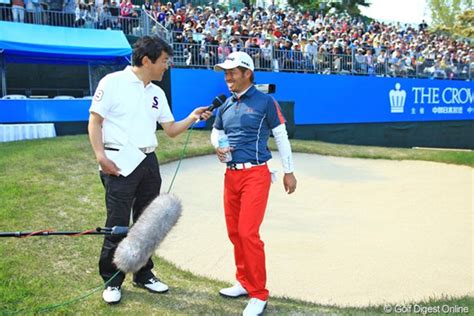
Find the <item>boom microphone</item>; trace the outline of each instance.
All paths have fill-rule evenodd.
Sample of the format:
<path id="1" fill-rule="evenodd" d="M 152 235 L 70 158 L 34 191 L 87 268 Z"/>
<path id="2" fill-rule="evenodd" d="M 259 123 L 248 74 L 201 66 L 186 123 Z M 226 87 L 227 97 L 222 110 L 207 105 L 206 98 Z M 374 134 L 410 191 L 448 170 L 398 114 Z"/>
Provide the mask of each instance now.
<path id="1" fill-rule="evenodd" d="M 120 242 L 115 252 L 114 258 L 114 262 L 118 269 L 125 273 L 131 272 L 135 273 L 145 265 L 155 250 L 178 220 L 182 211 L 181 201 L 173 194 L 162 194 L 153 200 L 129 231 L 127 237 Z"/>

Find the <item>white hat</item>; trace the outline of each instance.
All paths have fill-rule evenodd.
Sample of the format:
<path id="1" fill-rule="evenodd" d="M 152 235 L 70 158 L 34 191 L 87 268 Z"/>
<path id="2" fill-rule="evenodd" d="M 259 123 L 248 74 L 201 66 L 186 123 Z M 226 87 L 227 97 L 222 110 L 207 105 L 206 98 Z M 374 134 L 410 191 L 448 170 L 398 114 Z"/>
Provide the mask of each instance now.
<path id="1" fill-rule="evenodd" d="M 214 70 L 216 71 L 220 71 L 225 70 L 236 68 L 240 66 L 248 69 L 252 71 L 254 71 L 254 64 L 252 59 L 247 53 L 238 51 L 240 52 L 234 52 L 230 54 L 229 55 L 223 63 L 218 64 L 214 66 Z"/>

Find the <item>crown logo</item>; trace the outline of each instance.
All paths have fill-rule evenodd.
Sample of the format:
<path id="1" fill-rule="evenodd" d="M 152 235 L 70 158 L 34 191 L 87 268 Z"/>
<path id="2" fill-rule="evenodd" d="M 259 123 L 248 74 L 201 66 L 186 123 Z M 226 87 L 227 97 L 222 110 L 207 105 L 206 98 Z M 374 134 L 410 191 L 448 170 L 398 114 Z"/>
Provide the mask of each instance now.
<path id="1" fill-rule="evenodd" d="M 406 91 L 404 90 L 400 90 L 401 86 L 398 82 L 397 84 L 396 82 L 395 89 L 390 90 L 389 94 L 391 110 L 391 113 L 403 113 L 404 111 L 405 102 L 406 98 Z"/>

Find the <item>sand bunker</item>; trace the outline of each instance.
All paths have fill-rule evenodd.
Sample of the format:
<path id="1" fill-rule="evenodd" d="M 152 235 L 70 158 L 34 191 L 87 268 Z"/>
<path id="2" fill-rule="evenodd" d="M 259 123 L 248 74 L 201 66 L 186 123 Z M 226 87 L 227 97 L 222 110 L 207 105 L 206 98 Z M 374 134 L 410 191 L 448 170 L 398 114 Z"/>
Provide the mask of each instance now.
<path id="1" fill-rule="evenodd" d="M 279 181 L 272 186 L 265 219 L 261 231 L 267 255 L 268 287 L 272 295 L 292 297 L 323 304 L 362 306 L 374 304 L 414 301 L 446 295 L 459 296 L 473 293 L 473 190 L 474 168 L 427 162 L 356 159 L 329 157 L 306 154 L 294 154 L 298 184 L 295 194 L 288 196 L 283 190 L 281 164 L 277 158 L 271 161 L 271 168 L 279 170 Z M 231 245 L 226 234 L 222 205 L 223 177 L 225 169 L 214 155 L 183 160 L 173 190 L 183 201 L 183 215 L 179 222 L 159 248 L 157 254 L 196 274 L 233 282 L 235 271 Z M 162 165 L 163 191 L 167 190 L 177 163 Z"/>

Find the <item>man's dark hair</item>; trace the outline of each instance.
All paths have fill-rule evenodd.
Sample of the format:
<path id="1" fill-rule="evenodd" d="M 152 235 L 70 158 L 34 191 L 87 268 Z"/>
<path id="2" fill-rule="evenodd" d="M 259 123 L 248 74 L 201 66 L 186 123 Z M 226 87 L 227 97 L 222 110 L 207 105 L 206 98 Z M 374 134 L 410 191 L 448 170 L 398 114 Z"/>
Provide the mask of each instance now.
<path id="1" fill-rule="evenodd" d="M 251 83 L 254 83 L 255 79 L 254 73 L 249 69 L 245 67 L 240 66 L 236 67 L 243 73 L 241 74 L 246 73 L 244 72 L 248 70 L 251 71 L 251 75 L 250 79 Z"/>
<path id="2" fill-rule="evenodd" d="M 173 50 L 171 46 L 167 42 L 161 38 L 157 36 L 144 36 L 137 40 L 133 47 L 132 62 L 134 66 L 140 67 L 143 65 L 142 62 L 143 57 L 147 56 L 153 64 L 160 57 L 163 51 L 167 53 L 169 56 L 173 56 Z"/>

